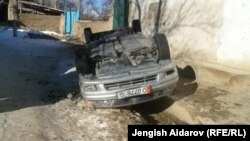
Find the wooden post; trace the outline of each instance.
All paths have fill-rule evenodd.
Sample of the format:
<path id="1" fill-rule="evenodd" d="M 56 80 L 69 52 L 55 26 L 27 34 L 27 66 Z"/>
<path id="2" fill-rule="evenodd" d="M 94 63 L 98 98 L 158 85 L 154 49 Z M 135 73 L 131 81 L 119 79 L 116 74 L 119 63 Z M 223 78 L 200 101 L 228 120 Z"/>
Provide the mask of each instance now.
<path id="1" fill-rule="evenodd" d="M 16 0 L 14 0 L 12 4 L 14 5 L 12 5 L 13 17 L 13 37 L 17 37 L 17 28 L 18 14 L 18 1 Z"/>
<path id="2" fill-rule="evenodd" d="M 13 5 L 13 37 L 17 37 L 17 26 L 19 18 L 18 11 L 18 0 L 14 0 Z"/>
<path id="3" fill-rule="evenodd" d="M 16 11 L 17 21 L 19 21 L 19 10 L 18 12 L 19 6 L 19 0 L 16 0 Z"/>
<path id="4" fill-rule="evenodd" d="M 15 19 L 13 22 L 13 37 L 17 37 L 17 27 Z"/>
<path id="5" fill-rule="evenodd" d="M 20 7 L 19 12 L 20 16 L 22 13 L 22 5 L 23 4 L 19 3 Z"/>

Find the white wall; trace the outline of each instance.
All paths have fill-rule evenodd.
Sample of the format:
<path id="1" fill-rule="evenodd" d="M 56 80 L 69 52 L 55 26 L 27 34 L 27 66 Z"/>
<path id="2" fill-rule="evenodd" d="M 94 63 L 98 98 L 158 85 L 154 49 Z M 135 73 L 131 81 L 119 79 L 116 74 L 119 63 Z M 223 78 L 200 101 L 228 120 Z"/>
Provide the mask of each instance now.
<path id="1" fill-rule="evenodd" d="M 159 11 L 159 0 L 152 0 L 148 1 L 142 0 L 138 0 L 141 11 L 141 19 L 143 31 L 144 34 L 151 36 L 155 34 L 157 27 L 155 23 L 157 23 L 158 12 L 160 16 L 159 23 L 159 32 L 167 35 L 169 41 L 171 54 L 174 59 L 217 68 L 228 71 L 232 71 L 235 73 L 250 73 L 250 1 L 248 0 L 192 0 L 162 0 L 160 12 Z M 139 16 L 138 8 L 136 0 L 131 0 L 130 20 L 138 18 Z"/>
<path id="2" fill-rule="evenodd" d="M 220 30 L 219 33 L 220 45 L 219 43 L 217 55 L 218 57 L 218 62 L 221 64 L 225 64 L 229 66 L 235 66 L 241 69 L 250 70 L 250 1 L 248 0 L 241 0 L 237 1 L 233 0 L 225 0 L 224 6 L 223 21 L 223 25 Z"/>

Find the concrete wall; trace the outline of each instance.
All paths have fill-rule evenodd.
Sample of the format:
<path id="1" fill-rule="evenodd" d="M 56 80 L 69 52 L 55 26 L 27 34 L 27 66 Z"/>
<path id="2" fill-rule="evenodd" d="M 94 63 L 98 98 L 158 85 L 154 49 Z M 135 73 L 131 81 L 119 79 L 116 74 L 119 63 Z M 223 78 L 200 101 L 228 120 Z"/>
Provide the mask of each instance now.
<path id="1" fill-rule="evenodd" d="M 74 38 L 80 39 L 81 41 L 85 42 L 84 32 L 84 28 L 90 27 L 91 28 L 93 33 L 98 32 L 110 30 L 112 30 L 113 25 L 112 23 L 112 19 L 111 17 L 109 21 L 80 21 L 74 24 L 73 28 L 73 32 L 72 33 Z"/>
<path id="2" fill-rule="evenodd" d="M 18 18 L 14 16 L 16 16 L 16 14 L 14 14 L 15 10 L 14 5 L 16 5 L 16 1 L 12 0 L 9 0 L 8 9 L 8 20 L 12 21 L 13 20 L 17 19 Z"/>
<path id="3" fill-rule="evenodd" d="M 250 13 L 250 1 L 248 0 L 242 0 L 238 1 L 232 0 L 225 0 L 224 2 L 223 19 L 223 24 L 218 34 L 218 37 L 220 40 L 217 53 L 219 63 L 224 64 L 231 66 L 235 66 L 240 69 L 243 69 L 249 71 L 250 69 Z"/>
<path id="4" fill-rule="evenodd" d="M 63 16 L 58 16 L 46 15 L 30 14 L 26 14 L 24 13 L 20 15 L 20 22 L 21 22 L 23 27 L 27 27 L 32 29 L 41 30 L 45 30 L 54 31 L 58 33 L 60 33 L 60 28 L 64 28 L 63 24 L 64 20 L 62 20 Z"/>
<path id="5" fill-rule="evenodd" d="M 130 13 L 130 21 L 133 19 L 140 18 L 142 23 L 143 33 L 150 36 L 154 35 L 157 32 L 166 34 L 168 38 L 172 57 L 180 63 L 184 62 L 198 66 L 213 68 L 219 70 L 225 71 L 236 74 L 250 74 L 250 1 L 246 0 L 234 1 L 236 0 L 158 0 L 152 0 L 148 1 L 140 0 L 131 0 Z"/>

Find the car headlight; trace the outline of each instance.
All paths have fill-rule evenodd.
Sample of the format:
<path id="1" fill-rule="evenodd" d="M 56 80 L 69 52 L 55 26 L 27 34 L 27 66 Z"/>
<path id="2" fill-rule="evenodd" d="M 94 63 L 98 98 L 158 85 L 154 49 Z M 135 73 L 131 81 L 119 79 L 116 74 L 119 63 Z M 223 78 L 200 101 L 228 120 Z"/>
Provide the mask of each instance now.
<path id="1" fill-rule="evenodd" d="M 95 85 L 85 85 L 84 87 L 84 91 L 96 91 L 97 89 Z"/>

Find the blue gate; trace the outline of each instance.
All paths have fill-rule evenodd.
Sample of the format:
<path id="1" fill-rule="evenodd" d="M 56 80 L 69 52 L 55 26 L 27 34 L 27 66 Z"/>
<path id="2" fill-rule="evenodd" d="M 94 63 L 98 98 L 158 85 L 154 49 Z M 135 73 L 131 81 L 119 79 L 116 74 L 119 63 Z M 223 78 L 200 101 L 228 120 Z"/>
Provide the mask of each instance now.
<path id="1" fill-rule="evenodd" d="M 80 14 L 78 13 L 80 13 L 79 9 L 80 11 L 80 6 L 76 7 L 72 6 L 72 5 L 67 3 L 65 9 L 65 33 L 68 34 L 72 34 L 73 27 L 76 22 L 79 21 Z"/>

